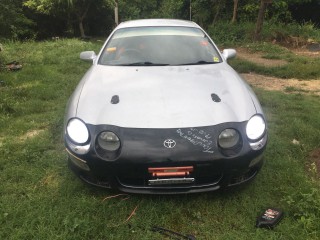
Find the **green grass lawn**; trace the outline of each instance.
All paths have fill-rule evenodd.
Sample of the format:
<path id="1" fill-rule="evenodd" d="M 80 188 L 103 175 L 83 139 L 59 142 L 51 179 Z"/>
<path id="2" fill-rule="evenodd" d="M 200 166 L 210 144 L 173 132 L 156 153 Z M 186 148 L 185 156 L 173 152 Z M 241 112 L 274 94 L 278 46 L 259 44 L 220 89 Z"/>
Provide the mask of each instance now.
<path id="1" fill-rule="evenodd" d="M 261 89 L 255 89 L 267 116 L 269 131 L 269 143 L 265 155 L 266 162 L 255 181 L 243 187 L 228 191 L 189 195 L 163 196 L 130 195 L 114 197 L 118 192 L 94 188 L 86 185 L 77 178 L 67 167 L 67 155 L 64 149 L 62 138 L 62 129 L 65 105 L 71 93 L 90 64 L 80 61 L 79 53 L 84 50 L 99 50 L 101 42 L 84 42 L 77 40 L 61 40 L 53 42 L 4 43 L 5 51 L 0 54 L 0 62 L 19 61 L 23 66 L 22 70 L 13 73 L 5 70 L 0 71 L 0 239 L 170 239 L 149 230 L 153 226 L 159 226 L 187 234 L 192 234 L 201 239 L 320 239 L 320 203 L 319 176 L 314 164 L 309 159 L 309 155 L 312 150 L 320 147 L 320 97 L 316 96 L 265 91 Z M 254 227 L 256 217 L 264 208 L 270 206 L 282 208 L 286 216 L 274 230 L 258 229 Z M 295 138 L 300 144 L 291 143 Z M 317 72 L 313 78 L 320 78 Z M 309 63 L 314 59 L 304 59 Z M 309 74 L 307 68 L 304 74 Z"/>
<path id="2" fill-rule="evenodd" d="M 259 65 L 253 62 L 242 59 L 237 58 L 230 61 L 231 65 L 235 68 L 240 72 L 245 73 L 254 72 L 260 74 L 282 78 L 310 79 L 320 79 L 320 58 L 318 57 L 303 56 L 297 55 L 286 48 L 276 45 L 269 43 L 252 43 L 248 44 L 244 44 L 243 48 L 244 47 L 253 52 L 258 52 L 263 54 L 262 58 L 271 59 L 282 59 L 288 62 L 282 66 L 266 67 Z"/>

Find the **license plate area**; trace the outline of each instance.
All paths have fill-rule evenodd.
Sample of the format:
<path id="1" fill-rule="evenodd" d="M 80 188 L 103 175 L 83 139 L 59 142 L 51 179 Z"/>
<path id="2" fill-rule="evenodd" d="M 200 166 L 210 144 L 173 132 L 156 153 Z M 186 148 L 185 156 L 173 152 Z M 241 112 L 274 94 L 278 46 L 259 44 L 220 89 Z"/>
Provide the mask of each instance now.
<path id="1" fill-rule="evenodd" d="M 152 179 L 148 180 L 148 184 L 151 185 L 168 185 L 189 184 L 195 182 L 195 180 L 192 176 L 191 178 L 190 175 L 193 171 L 193 166 L 183 166 L 181 167 L 166 167 L 152 168 L 148 168 L 148 171 L 152 178 Z"/>

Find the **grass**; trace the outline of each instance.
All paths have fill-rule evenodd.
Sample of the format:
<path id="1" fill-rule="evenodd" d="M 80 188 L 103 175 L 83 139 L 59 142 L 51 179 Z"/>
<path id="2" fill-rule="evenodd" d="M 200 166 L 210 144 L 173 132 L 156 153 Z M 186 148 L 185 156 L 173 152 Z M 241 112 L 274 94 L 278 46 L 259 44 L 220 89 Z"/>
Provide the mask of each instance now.
<path id="1" fill-rule="evenodd" d="M 263 53 L 262 57 L 268 59 L 282 59 L 288 62 L 286 65 L 273 67 L 265 67 L 254 63 L 254 62 L 237 59 L 231 60 L 229 63 L 241 73 L 255 72 L 255 73 L 282 78 L 315 79 L 320 79 L 320 58 L 318 57 L 298 56 L 287 49 L 271 42 L 275 41 L 289 47 L 297 47 L 292 43 L 288 42 L 292 37 L 300 39 L 299 48 L 303 45 L 305 46 L 311 42 L 320 42 L 320 33 L 319 29 L 311 23 L 307 22 L 301 25 L 293 23 L 291 24 L 274 23 L 266 22 L 264 24 L 263 30 L 261 34 L 262 42 L 253 42 L 253 36 L 255 29 L 255 24 L 251 22 L 240 22 L 236 24 L 232 24 L 229 22 L 218 22 L 214 25 L 209 26 L 208 31 L 211 37 L 220 48 L 231 48 L 242 47 L 248 49 L 249 51 Z"/>
<path id="2" fill-rule="evenodd" d="M 259 52 L 263 54 L 262 57 L 268 59 L 281 59 L 287 61 L 287 64 L 281 66 L 267 67 L 259 65 L 251 61 L 237 58 L 230 61 L 230 63 L 238 72 L 242 73 L 246 73 L 253 72 L 264 75 L 277 77 L 287 79 L 287 78 L 306 79 L 320 79 L 320 58 L 303 56 L 298 56 L 291 52 L 287 49 L 280 46 L 264 42 L 266 43 L 253 43 L 241 45 L 251 52 Z"/>
<path id="3" fill-rule="evenodd" d="M 193 234 L 199 239 L 317 239 L 320 233 L 320 193 L 317 169 L 310 169 L 309 154 L 312 150 L 320 147 L 320 105 L 318 96 L 308 96 L 300 94 L 286 94 L 255 89 L 267 116 L 269 129 L 269 144 L 265 154 L 266 163 L 254 182 L 242 188 L 228 191 L 191 195 L 169 196 L 155 196 L 135 195 L 106 198 L 119 193 L 90 187 L 83 183 L 68 170 L 62 139 L 62 129 L 65 105 L 71 93 L 90 64 L 79 61 L 79 52 L 86 50 L 98 50 L 102 42 L 84 42 L 72 39 L 49 42 L 8 43 L 4 45 L 5 51 L 1 52 L 4 62 L 19 60 L 23 66 L 22 71 L 12 72 L 4 71 L 0 72 L 0 110 L 0 239 L 166 239 L 170 239 L 149 230 L 154 225 L 189 234 Z M 274 206 L 284 209 L 285 217 L 274 230 L 258 229 L 254 227 L 256 217 L 267 206 Z M 293 139 L 299 140 L 299 145 L 293 144 Z M 135 214 L 126 222 L 135 209 Z"/>

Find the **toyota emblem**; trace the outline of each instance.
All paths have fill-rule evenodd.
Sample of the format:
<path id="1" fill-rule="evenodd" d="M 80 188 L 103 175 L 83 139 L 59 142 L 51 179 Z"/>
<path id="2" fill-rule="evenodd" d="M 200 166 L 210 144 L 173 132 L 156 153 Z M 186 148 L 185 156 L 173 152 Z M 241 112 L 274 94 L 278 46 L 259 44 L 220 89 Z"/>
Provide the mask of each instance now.
<path id="1" fill-rule="evenodd" d="M 176 142 L 174 140 L 170 139 L 166 139 L 164 142 L 164 146 L 167 148 L 174 148 L 176 146 Z"/>

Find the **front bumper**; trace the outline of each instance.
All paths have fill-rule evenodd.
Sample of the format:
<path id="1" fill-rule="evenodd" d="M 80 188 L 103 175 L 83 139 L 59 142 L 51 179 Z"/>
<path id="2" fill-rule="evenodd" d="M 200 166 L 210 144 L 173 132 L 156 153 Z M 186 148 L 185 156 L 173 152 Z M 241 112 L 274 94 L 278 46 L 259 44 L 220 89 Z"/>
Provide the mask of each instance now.
<path id="1" fill-rule="evenodd" d="M 69 166 L 81 179 L 90 184 L 101 187 L 118 189 L 123 192 L 132 193 L 159 194 L 172 194 L 206 192 L 237 185 L 247 182 L 255 177 L 263 164 L 263 152 L 266 146 L 256 151 L 251 149 L 249 143 L 244 141 L 241 149 L 238 154 L 232 157 L 224 156 L 218 149 L 217 137 L 222 130 L 228 127 L 233 127 L 238 129 L 241 134 L 245 127 L 244 123 L 226 123 L 218 126 L 184 129 L 130 129 L 120 128 L 113 126 L 89 126 L 90 135 L 92 136 L 91 148 L 88 154 L 82 155 L 78 155 L 72 152 L 66 143 L 69 159 Z M 113 159 L 102 158 L 96 150 L 95 142 L 96 137 L 101 131 L 110 130 L 116 133 L 122 141 L 121 152 Z M 174 177 L 156 177 L 151 175 L 148 169 L 165 167 L 169 168 L 191 166 L 194 170 L 184 176 Z M 168 138 L 176 140 L 176 144 L 175 148 L 169 149 L 164 147 L 163 143 Z M 154 180 L 158 180 L 169 179 L 163 184 L 150 184 Z"/>
<path id="2" fill-rule="evenodd" d="M 219 173 L 211 172 L 210 171 L 213 167 L 208 164 L 195 164 L 195 173 L 188 177 L 192 177 L 196 180 L 192 183 L 152 186 L 148 185 L 148 180 L 152 179 L 151 176 L 137 176 L 139 175 L 131 176 L 120 175 L 117 173 L 111 174 L 104 176 L 97 176 L 91 171 L 86 171 L 80 168 L 70 160 L 72 157 L 69 158 L 69 167 L 78 177 L 88 184 L 100 187 L 118 189 L 123 192 L 132 193 L 155 194 L 171 194 L 192 193 L 207 192 L 238 185 L 245 183 L 253 179 L 257 175 L 263 164 L 263 156 L 256 156 L 259 160 L 256 165 L 249 168 L 231 168 Z M 208 174 L 201 175 L 206 172 Z"/>

